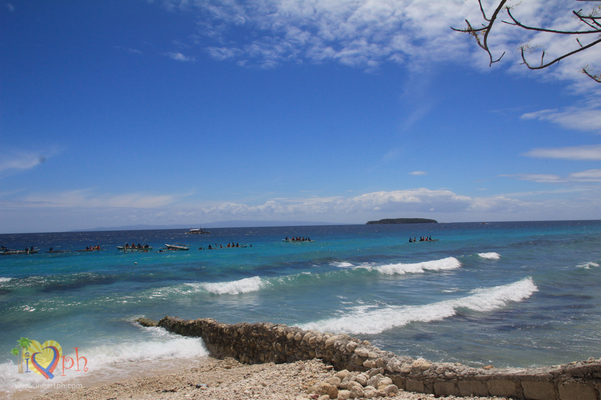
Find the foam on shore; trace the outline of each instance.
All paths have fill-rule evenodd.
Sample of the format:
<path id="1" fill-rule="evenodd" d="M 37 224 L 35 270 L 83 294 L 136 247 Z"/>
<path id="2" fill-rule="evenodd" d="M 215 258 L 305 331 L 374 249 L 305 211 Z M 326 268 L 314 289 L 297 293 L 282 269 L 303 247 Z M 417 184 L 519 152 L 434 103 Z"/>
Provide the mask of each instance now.
<path id="1" fill-rule="evenodd" d="M 150 335 L 150 339 L 140 342 L 130 342 L 126 341 L 116 344 L 106 344 L 88 348 L 78 348 L 79 364 L 79 372 L 75 361 L 73 367 L 68 368 L 70 364 L 68 360 L 63 372 L 62 361 L 55 367 L 53 379 L 47 379 L 35 373 L 27 373 L 19 374 L 17 366 L 12 360 L 0 364 L 0 394 L 4 393 L 13 398 L 25 398 L 59 389 L 75 387 L 80 385 L 86 387 L 115 382 L 116 378 L 121 379 L 140 376 L 150 372 L 167 371 L 202 357 L 208 357 L 209 353 L 201 339 L 185 337 L 168 332 L 161 328 L 144 328 Z M 74 350 L 64 348 L 64 356 L 76 359 Z"/>

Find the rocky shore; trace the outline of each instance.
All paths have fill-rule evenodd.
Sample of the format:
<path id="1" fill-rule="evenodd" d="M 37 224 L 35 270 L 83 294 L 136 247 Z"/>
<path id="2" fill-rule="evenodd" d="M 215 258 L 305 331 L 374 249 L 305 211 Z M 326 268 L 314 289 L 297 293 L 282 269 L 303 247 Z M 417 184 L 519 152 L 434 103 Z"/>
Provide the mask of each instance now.
<path id="1" fill-rule="evenodd" d="M 433 363 L 423 359 L 414 359 L 382 351 L 368 342 L 345 335 L 336 335 L 305 330 L 280 324 L 260 323 L 223 324 L 211 319 L 184 320 L 176 317 L 165 317 L 159 321 L 139 320 L 141 324 L 149 326 L 160 326 L 169 331 L 183 335 L 201 337 L 213 357 L 224 359 L 230 357 L 246 364 L 289 363 L 319 359 L 337 371 L 336 376 L 309 390 L 315 395 L 326 395 L 330 398 L 368 398 L 393 395 L 402 390 L 439 396 L 496 396 L 523 399 L 572 400 L 600 400 L 601 380 L 601 359 L 592 359 L 560 366 L 525 369 L 497 369 L 492 366 L 477 368 L 448 363 Z"/>
<path id="2" fill-rule="evenodd" d="M 145 326 L 158 326 L 183 335 L 201 337 L 211 354 L 179 368 L 169 370 L 169 374 L 147 371 L 146 375 L 99 386 L 55 392 L 35 398 L 60 400 L 151 399 L 240 399 L 309 400 L 386 398 L 404 400 L 427 400 L 435 398 L 445 400 L 498 400 L 519 399 L 548 400 L 601 400 L 601 360 L 595 359 L 559 366 L 528 369 L 471 368 L 460 364 L 433 363 L 423 359 L 413 359 L 382 351 L 368 342 L 345 335 L 335 335 L 268 323 L 225 325 L 211 319 L 183 320 L 176 317 L 165 317 L 160 322 L 140 318 L 139 323 Z"/>
<path id="3" fill-rule="evenodd" d="M 105 400 L 109 399 L 120 400 L 124 399 L 147 400 L 153 399 L 166 400 L 204 399 L 221 400 L 255 399 L 268 400 L 306 400 L 313 399 L 324 400 L 334 398 L 345 399 L 348 393 L 341 389 L 335 397 L 321 391 L 331 390 L 328 385 L 333 386 L 345 373 L 341 371 L 337 372 L 330 366 L 317 359 L 280 364 L 269 363 L 247 365 L 230 358 L 222 360 L 210 358 L 202 361 L 200 366 L 180 370 L 168 375 L 160 375 L 131 379 L 103 386 L 56 392 L 35 398 L 39 400 Z M 390 395 L 386 398 L 400 400 L 433 400 L 434 395 L 407 392 L 402 390 Z M 501 397 L 459 397 L 451 396 L 437 398 L 441 400 L 509 400 Z M 381 390 L 365 391 L 362 398 L 372 398 L 385 395 Z"/>

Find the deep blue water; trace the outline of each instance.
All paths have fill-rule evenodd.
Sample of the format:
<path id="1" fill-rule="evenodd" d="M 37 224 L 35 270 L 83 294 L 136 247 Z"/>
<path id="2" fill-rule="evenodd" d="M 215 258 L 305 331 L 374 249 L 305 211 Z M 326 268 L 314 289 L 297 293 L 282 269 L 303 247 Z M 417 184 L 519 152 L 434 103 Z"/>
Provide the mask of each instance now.
<path id="1" fill-rule="evenodd" d="M 45 379 L 35 374 L 17 374 L 17 358 L 9 354 L 19 338 L 25 337 L 39 341 L 53 340 L 61 344 L 65 355 L 72 355 L 74 346 L 87 358 L 89 370 L 85 374 L 68 370 L 62 380 L 83 376 L 109 380 L 114 376 L 171 360 L 206 355 L 200 340 L 176 337 L 157 328 L 141 328 L 132 321 L 141 316 L 158 319 L 168 315 L 189 318 L 209 317 L 225 323 L 268 321 L 334 333 L 343 332 L 369 341 L 387 351 L 434 361 L 459 362 L 474 366 L 519 367 L 557 364 L 601 356 L 601 221 L 333 226 L 223 229 L 211 229 L 210 235 L 186 235 L 186 230 L 164 230 L 0 235 L 0 246 L 17 249 L 33 246 L 41 250 L 37 254 L 0 256 L 0 386 L 9 393 L 19 392 L 20 386 Z M 126 242 L 153 246 L 150 252 L 123 253 L 115 247 Z M 184 243 L 192 246 L 187 252 L 157 252 L 167 243 Z M 286 236 L 312 237 L 313 242 L 289 243 L 281 241 Z M 218 247 L 233 242 L 247 247 L 206 250 L 208 243 Z M 408 243 L 408 238 L 428 235 L 439 241 Z M 75 252 L 99 244 L 101 251 Z M 44 253 L 51 248 L 69 253 Z"/>

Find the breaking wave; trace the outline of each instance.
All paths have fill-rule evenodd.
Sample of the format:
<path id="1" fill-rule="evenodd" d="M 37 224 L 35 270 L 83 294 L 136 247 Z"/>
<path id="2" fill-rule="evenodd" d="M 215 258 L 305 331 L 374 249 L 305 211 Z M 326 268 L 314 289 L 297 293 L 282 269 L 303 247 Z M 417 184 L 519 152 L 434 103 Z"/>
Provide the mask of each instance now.
<path id="1" fill-rule="evenodd" d="M 255 277 L 241 279 L 233 281 L 216 283 L 201 283 L 197 285 L 210 293 L 217 294 L 229 294 L 233 295 L 258 291 L 267 285 L 265 281 L 256 275 Z"/>
<path id="2" fill-rule="evenodd" d="M 485 253 L 479 253 L 478 256 L 484 259 L 497 260 L 499 260 L 501 256 L 498 253 L 494 252 L 487 252 Z"/>
<path id="3" fill-rule="evenodd" d="M 589 269 L 592 267 L 599 267 L 599 264 L 595 262 L 589 262 L 585 263 L 577 265 L 577 268 L 588 269 Z"/>
<path id="4" fill-rule="evenodd" d="M 418 273 L 423 273 L 427 271 L 432 271 L 453 270 L 461 267 L 460 261 L 453 257 L 449 257 L 442 259 L 423 262 L 406 264 L 402 263 L 383 265 L 374 268 L 381 273 L 391 275 L 397 274 Z"/>
<path id="5" fill-rule="evenodd" d="M 299 325 L 303 329 L 309 329 L 323 332 L 357 334 L 378 334 L 390 329 L 404 326 L 413 322 L 429 322 L 442 320 L 454 316 L 458 309 L 464 308 L 477 312 L 490 312 L 501 308 L 512 302 L 519 302 L 530 297 L 538 289 L 530 276 L 514 283 L 490 288 L 473 290 L 469 296 L 420 306 L 376 306 L 364 305 L 355 307 L 340 317 Z"/>

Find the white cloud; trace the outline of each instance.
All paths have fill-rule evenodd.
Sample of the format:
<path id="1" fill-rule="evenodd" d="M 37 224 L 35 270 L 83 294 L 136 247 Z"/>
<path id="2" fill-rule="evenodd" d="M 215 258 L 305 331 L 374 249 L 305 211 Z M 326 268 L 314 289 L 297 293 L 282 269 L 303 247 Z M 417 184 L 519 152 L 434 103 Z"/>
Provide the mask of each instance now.
<path id="1" fill-rule="evenodd" d="M 574 181 L 581 182 L 601 182 L 601 169 L 591 169 L 589 170 L 583 171 L 575 173 L 569 174 L 569 179 Z"/>
<path id="2" fill-rule="evenodd" d="M 561 183 L 566 181 L 558 175 L 548 174 L 518 174 L 516 175 L 501 175 L 507 177 L 513 177 L 522 180 L 540 183 Z"/>
<path id="3" fill-rule="evenodd" d="M 423 188 L 406 190 L 373 192 L 351 197 L 273 198 L 254 205 L 235 202 L 225 202 L 213 204 L 184 203 L 182 195 L 152 195 L 137 193 L 114 195 L 96 195 L 93 190 L 82 190 L 69 192 L 31 195 L 15 201 L 15 195 L 0 194 L 0 231 L 6 232 L 80 229 L 101 226 L 119 226 L 132 224 L 151 224 L 155 225 L 176 224 L 234 220 L 289 221 L 320 221 L 327 222 L 360 223 L 379 218 L 413 216 L 427 217 L 447 222 L 461 221 L 544 220 L 554 219 L 559 215 L 567 219 L 588 219 L 601 218 L 601 198 L 598 187 L 591 186 L 578 190 L 529 193 L 484 197 L 472 197 L 459 195 L 449 190 L 434 190 Z M 601 182 L 601 170 L 589 170 L 572 174 L 564 179 L 585 182 Z M 518 200 L 514 197 L 537 197 L 537 201 Z M 547 181 L 560 180 L 549 174 Z"/>
<path id="4" fill-rule="evenodd" d="M 223 47 L 208 47 L 207 52 L 214 58 L 221 61 L 227 59 L 236 57 L 241 52 L 239 49 Z"/>
<path id="5" fill-rule="evenodd" d="M 559 125 L 568 129 L 574 129 L 586 131 L 596 131 L 597 133 L 601 133 L 601 108 L 597 104 L 583 108 L 570 107 L 563 110 L 542 110 L 537 112 L 529 113 L 522 115 L 521 119 L 534 119 L 548 121 Z"/>
<path id="6" fill-rule="evenodd" d="M 537 148 L 523 154 L 523 155 L 531 157 L 542 158 L 563 159 L 576 160 L 591 160 L 596 161 L 601 160 L 601 145 L 592 145 L 588 146 L 580 146 L 557 148 Z"/>
<path id="7" fill-rule="evenodd" d="M 55 207 L 86 208 L 140 208 L 142 209 L 162 207 L 174 203 L 178 197 L 171 195 L 150 195 L 138 193 L 134 193 L 117 195 L 96 195 L 92 189 L 83 189 L 66 192 L 55 193 L 33 194 L 28 196 L 24 199 L 23 204 L 29 206 L 54 208 Z"/>
<path id="8" fill-rule="evenodd" d="M 423 171 L 412 171 L 414 172 L 410 172 L 409 174 L 417 176 L 426 175 L 427 173 Z"/>
<path id="9" fill-rule="evenodd" d="M 21 151 L 16 151 L 9 154 L 0 154 L 0 173 L 11 170 L 27 170 L 33 168 L 42 163 L 46 160 L 46 157 L 38 153 L 29 152 Z"/>
<path id="10" fill-rule="evenodd" d="M 562 183 L 576 183 L 597 182 L 601 182 L 601 169 L 590 169 L 584 171 L 572 173 L 564 177 L 552 174 L 528 174 L 506 175 L 502 176 L 516 178 L 522 180 L 540 183 L 549 183 L 553 184 Z"/>
<path id="11" fill-rule="evenodd" d="M 287 60 L 321 62 L 328 60 L 370 69 L 385 61 L 404 61 L 408 55 L 429 54 L 428 59 L 433 55 L 439 59 L 456 58 L 455 50 L 469 48 L 465 40 L 451 32 L 449 27 L 452 22 L 459 25 L 467 15 L 476 16 L 477 4 L 468 7 L 463 0 L 451 0 L 443 3 L 409 0 L 382 0 L 346 1 L 319 0 L 243 2 L 217 1 L 188 1 L 183 9 L 190 10 L 194 8 L 199 15 L 199 34 L 217 41 L 218 46 L 208 46 L 211 54 L 220 59 L 226 54 L 248 59 L 258 64 L 276 64 Z M 180 1 L 166 1 L 169 10 L 180 6 Z M 233 52 L 225 52 L 226 48 Z M 240 35 L 240 30 L 246 33 Z"/>
<path id="12" fill-rule="evenodd" d="M 195 61 L 195 57 L 191 56 L 186 56 L 179 52 L 168 52 L 170 53 L 166 53 L 167 56 L 175 60 L 185 62 L 193 62 Z"/>
<path id="13" fill-rule="evenodd" d="M 13 5 L 14 4 L 8 3 L 6 5 L 9 11 L 10 12 L 14 12 L 15 10 L 15 6 Z"/>
<path id="14" fill-rule="evenodd" d="M 421 70 L 425 65 L 442 60 L 464 61 L 488 68 L 488 57 L 468 35 L 454 32 L 449 27 L 464 28 L 466 18 L 476 27 L 483 23 L 477 0 L 450 0 L 442 1 L 420 0 L 267 0 L 249 1 L 227 0 L 164 0 L 163 5 L 170 10 L 179 10 L 196 14 L 198 29 L 196 43 L 204 42 L 198 37 L 208 38 L 211 43 L 205 45 L 209 53 L 218 59 L 235 58 L 239 64 L 248 65 L 273 66 L 286 61 L 302 62 L 306 61 L 315 62 L 333 61 L 370 70 L 385 62 L 405 63 L 410 69 Z M 505 52 L 503 64 L 513 66 L 516 71 L 526 71 L 516 50 L 520 45 L 527 42 L 544 49 L 552 58 L 579 46 L 572 36 L 560 37 L 513 27 L 499 21 L 495 26 L 490 39 L 494 54 L 498 56 Z M 558 29 L 579 29 L 579 23 L 573 16 L 572 9 L 589 6 L 561 0 L 529 0 L 525 2 L 513 1 L 513 12 L 520 20 L 530 25 Z M 601 54 L 589 51 L 566 59 L 542 75 L 584 82 L 582 89 L 591 87 L 589 80 L 580 75 L 579 70 L 586 65 L 601 65 Z M 490 17 L 495 2 L 488 5 Z M 509 19 L 504 13 L 500 20 Z"/>
<path id="15" fill-rule="evenodd" d="M 432 190 L 424 188 L 407 190 L 374 192 L 348 198 L 343 197 L 311 198 L 292 199 L 288 198 L 271 199 L 262 204 L 253 206 L 229 202 L 211 207 L 203 208 L 203 213 L 218 218 L 239 218 L 243 217 L 260 218 L 290 218 L 294 216 L 324 216 L 335 219 L 337 215 L 345 216 L 352 215 L 369 215 L 385 213 L 393 214 L 398 213 L 429 213 L 434 212 L 448 214 L 473 210 L 484 211 L 487 207 L 501 209 L 508 204 L 512 205 L 517 201 L 504 198 L 497 198 L 481 199 L 458 195 L 448 190 Z"/>
<path id="16" fill-rule="evenodd" d="M 119 49 L 118 50 L 127 52 L 131 54 L 139 55 L 143 55 L 143 52 L 137 49 L 124 47 L 120 46 L 115 46 L 115 49 Z"/>
<path id="17" fill-rule="evenodd" d="M 295 215 L 328 215 L 332 214 L 349 215 L 353 213 L 396 212 L 410 211 L 451 213 L 457 211 L 465 211 L 474 208 L 482 209 L 484 204 L 495 204 L 496 208 L 500 203 L 507 203 L 507 199 L 490 198 L 485 201 L 455 194 L 448 190 L 434 190 L 421 188 L 406 190 L 373 192 L 351 197 L 335 196 L 331 197 L 289 198 L 276 198 L 270 199 L 259 205 L 250 205 L 232 202 L 226 202 L 205 206 L 189 206 L 187 207 L 215 217 L 291 217 Z M 57 193 L 31 194 L 22 199 L 21 204 L 30 207 L 54 208 L 58 207 L 81 208 L 125 208 L 160 209 L 166 206 L 173 207 L 183 207 L 179 203 L 183 196 L 173 195 L 152 195 L 137 193 L 114 195 L 97 195 L 92 188 L 72 191 Z"/>

